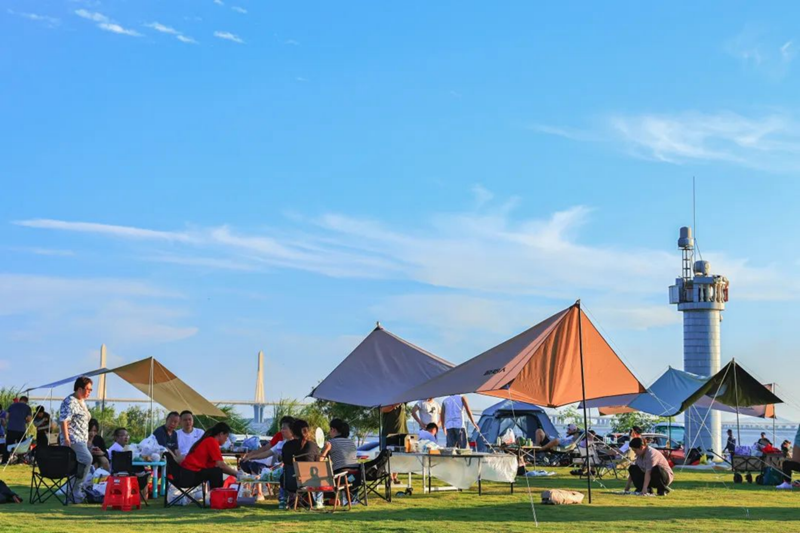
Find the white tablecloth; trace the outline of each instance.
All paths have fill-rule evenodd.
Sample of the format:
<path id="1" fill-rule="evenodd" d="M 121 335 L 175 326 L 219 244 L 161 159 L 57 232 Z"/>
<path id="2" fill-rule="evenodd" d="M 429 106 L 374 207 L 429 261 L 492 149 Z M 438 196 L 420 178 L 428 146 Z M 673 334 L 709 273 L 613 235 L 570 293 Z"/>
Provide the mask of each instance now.
<path id="1" fill-rule="evenodd" d="M 430 475 L 454 487 L 464 490 L 468 489 L 479 480 L 494 481 L 513 483 L 516 477 L 517 461 L 515 456 L 505 454 L 491 455 L 432 455 L 396 453 L 391 456 L 391 469 L 393 473 L 408 473 L 423 474 L 423 469 L 427 470 L 430 460 Z"/>

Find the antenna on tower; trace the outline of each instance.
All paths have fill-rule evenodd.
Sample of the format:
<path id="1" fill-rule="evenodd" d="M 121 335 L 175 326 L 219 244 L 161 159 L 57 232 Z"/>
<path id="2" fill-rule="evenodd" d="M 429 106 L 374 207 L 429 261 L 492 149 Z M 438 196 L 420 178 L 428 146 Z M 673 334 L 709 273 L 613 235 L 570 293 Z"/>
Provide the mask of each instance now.
<path id="1" fill-rule="evenodd" d="M 693 228 L 695 244 L 699 258 L 702 260 L 702 253 L 697 242 L 697 236 L 696 209 L 696 179 L 694 175 L 692 178 L 692 204 Z"/>

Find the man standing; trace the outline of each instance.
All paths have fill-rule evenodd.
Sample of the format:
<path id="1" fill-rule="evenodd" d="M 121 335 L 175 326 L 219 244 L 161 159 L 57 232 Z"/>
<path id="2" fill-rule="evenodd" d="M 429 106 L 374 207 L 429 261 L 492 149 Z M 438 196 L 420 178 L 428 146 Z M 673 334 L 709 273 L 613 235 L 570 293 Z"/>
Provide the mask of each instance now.
<path id="1" fill-rule="evenodd" d="M 178 449 L 177 435 L 176 430 L 180 422 L 180 416 L 178 412 L 172 411 L 166 416 L 165 424 L 154 430 L 153 435 L 156 439 L 159 445 L 163 446 L 172 452 L 176 452 Z"/>
<path id="2" fill-rule="evenodd" d="M 181 429 L 177 431 L 177 437 L 178 453 L 184 458 L 189 452 L 194 443 L 200 439 L 204 434 L 203 430 L 193 427 L 193 412 L 186 410 L 180 413 L 180 417 Z"/>
<path id="3" fill-rule="evenodd" d="M 28 402 L 28 397 L 22 396 L 19 401 L 10 405 L 6 412 L 7 421 L 6 430 L 6 442 L 3 446 L 2 455 L 3 463 L 7 463 L 10 455 L 8 446 L 21 442 L 24 438 L 28 423 L 32 420 L 32 412 Z"/>
<path id="4" fill-rule="evenodd" d="M 427 400 L 417 402 L 414 406 L 411 411 L 412 416 L 419 426 L 420 430 L 424 430 L 431 423 L 439 424 L 441 416 L 441 405 L 432 398 L 428 398 Z"/>
<path id="5" fill-rule="evenodd" d="M 644 443 L 642 439 L 638 437 L 631 440 L 630 447 L 636 455 L 635 463 L 629 467 L 629 476 L 624 490 L 628 492 L 632 484 L 638 493 L 644 494 L 651 493 L 652 489 L 656 489 L 658 495 L 663 496 L 671 490 L 669 486 L 674 478 L 673 472 L 663 454 Z"/>
<path id="6" fill-rule="evenodd" d="M 60 439 L 62 445 L 71 447 L 75 452 L 78 464 L 77 476 L 72 488 L 72 494 L 73 502 L 78 503 L 82 502 L 85 496 L 82 487 L 85 480 L 90 474 L 93 457 L 87 445 L 89 424 L 91 415 L 85 401 L 89 397 L 93 387 L 93 381 L 87 377 L 78 377 L 74 384 L 74 393 L 65 398 L 61 405 L 59 419 L 61 432 Z"/>
<path id="7" fill-rule="evenodd" d="M 395 404 L 396 405 L 386 406 L 381 408 L 381 424 L 380 447 L 383 450 L 386 446 L 387 436 L 395 434 L 408 434 L 405 403 Z"/>
<path id="8" fill-rule="evenodd" d="M 472 425 L 476 428 L 478 427 L 475 421 L 467 400 L 463 395 L 452 395 L 445 398 L 442 405 L 441 420 L 441 427 L 445 428 L 446 442 L 446 446 L 449 447 L 467 448 L 467 444 L 466 429 L 464 417 L 465 412 Z"/>

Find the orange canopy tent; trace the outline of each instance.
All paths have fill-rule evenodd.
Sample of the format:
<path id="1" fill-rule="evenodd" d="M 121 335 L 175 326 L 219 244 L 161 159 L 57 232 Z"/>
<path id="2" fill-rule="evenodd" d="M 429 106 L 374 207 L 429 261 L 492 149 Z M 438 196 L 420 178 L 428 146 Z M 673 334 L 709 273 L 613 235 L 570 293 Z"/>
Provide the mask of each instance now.
<path id="1" fill-rule="evenodd" d="M 645 392 L 644 387 L 621 360 L 582 310 L 579 299 L 575 304 L 501 344 L 432 379 L 397 396 L 392 403 L 406 402 L 419 399 L 467 393 L 477 393 L 550 407 L 557 407 L 586 400 Z M 591 476 L 587 476 L 589 503 L 592 501 Z M 584 425 L 588 431 L 588 413 L 584 406 Z M 588 457 L 589 438 L 585 445 Z"/>
<path id="2" fill-rule="evenodd" d="M 454 394 L 477 393 L 550 407 L 557 407 L 582 401 L 626 394 L 642 393 L 646 390 L 609 345 L 583 311 L 579 301 L 573 305 L 501 344 L 432 379 L 397 396 L 394 403 Z"/>

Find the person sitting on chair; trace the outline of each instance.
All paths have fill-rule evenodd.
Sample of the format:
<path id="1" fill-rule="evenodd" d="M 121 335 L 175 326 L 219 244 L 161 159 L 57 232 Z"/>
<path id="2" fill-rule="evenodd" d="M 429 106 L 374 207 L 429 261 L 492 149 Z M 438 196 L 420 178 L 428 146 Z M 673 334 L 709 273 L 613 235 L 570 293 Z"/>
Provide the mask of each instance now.
<path id="1" fill-rule="evenodd" d="M 793 489 L 792 480 L 792 471 L 800 472 L 800 425 L 798 428 L 793 445 L 791 459 L 786 459 L 783 463 L 782 470 L 785 477 L 784 482 L 777 486 L 778 489 Z"/>
<path id="2" fill-rule="evenodd" d="M 105 442 L 100 433 L 99 422 L 95 419 L 91 418 L 89 422 L 88 443 L 91 455 L 93 460 L 92 463 L 95 467 L 110 471 L 110 466 L 107 454 L 107 450 Z"/>
<path id="3" fill-rule="evenodd" d="M 122 452 L 129 451 L 128 447 L 130 437 L 126 428 L 116 428 L 113 433 L 114 443 L 108 449 L 108 456 L 113 466 L 113 454 L 116 452 Z M 129 474 L 136 474 L 139 485 L 140 491 L 146 498 L 147 492 L 147 488 L 149 480 L 149 474 L 143 466 L 132 466 Z"/>
<path id="4" fill-rule="evenodd" d="M 182 479 L 188 479 L 191 483 L 198 484 L 208 482 L 211 488 L 221 488 L 223 484 L 223 473 L 236 477 L 239 472 L 225 463 L 222 456 L 221 445 L 228 440 L 231 430 L 227 424 L 220 422 L 204 432 L 201 438 L 193 444 L 186 456 L 180 464 Z"/>
<path id="5" fill-rule="evenodd" d="M 348 467 L 352 467 L 358 464 L 356 454 L 357 452 L 355 444 L 349 437 L 350 429 L 349 424 L 338 418 L 335 418 L 330 421 L 330 440 L 326 442 L 320 455 L 320 460 L 330 457 L 334 472 L 336 473 Z"/>
<path id="6" fill-rule="evenodd" d="M 437 423 L 432 422 L 427 424 L 425 428 L 420 430 L 418 434 L 418 440 L 421 441 L 425 440 L 436 443 L 437 442 L 438 428 Z"/>
<path id="7" fill-rule="evenodd" d="M 180 416 L 178 412 L 172 411 L 166 416 L 165 424 L 154 430 L 152 435 L 156 438 L 158 444 L 174 452 L 178 451 L 178 443 L 176 430 L 180 422 Z"/>
<path id="8" fill-rule="evenodd" d="M 539 444 L 536 445 L 541 446 L 541 451 L 546 451 L 558 447 L 566 447 L 571 445 L 580 436 L 580 432 L 575 424 L 569 424 L 566 432 L 566 436 L 562 438 L 547 438 L 543 430 L 540 429 L 536 431 L 536 440 Z"/>
<path id="9" fill-rule="evenodd" d="M 293 467 L 293 462 L 295 459 L 299 462 L 311 462 L 319 460 L 320 450 L 310 433 L 309 423 L 304 420 L 296 419 L 292 426 L 292 433 L 294 438 L 286 443 L 283 447 L 282 452 L 282 459 L 286 468 Z M 314 495 L 316 508 L 322 508 L 322 504 L 323 493 L 319 492 Z M 287 502 L 279 502 L 279 508 L 286 505 Z M 285 490 L 292 492 L 291 487 Z"/>
<path id="10" fill-rule="evenodd" d="M 645 494 L 651 493 L 652 489 L 656 489 L 658 495 L 663 496 L 671 490 L 669 486 L 674 478 L 673 472 L 663 454 L 644 443 L 641 437 L 636 437 L 630 441 L 630 447 L 636 455 L 636 462 L 628 468 L 629 476 L 624 490 L 628 492 L 632 484 L 638 493 Z"/>
<path id="11" fill-rule="evenodd" d="M 193 412 L 186 410 L 180 413 L 180 422 L 181 428 L 176 431 L 177 438 L 178 452 L 181 456 L 185 457 L 194 444 L 196 442 L 202 437 L 203 431 L 198 428 L 194 428 L 194 423 Z"/>

